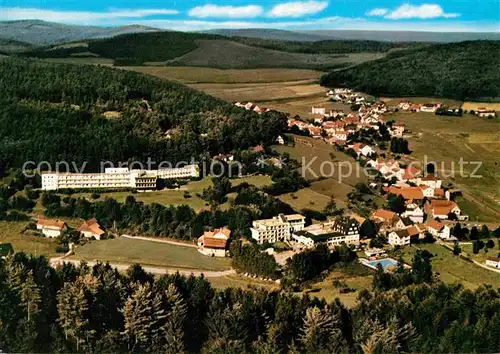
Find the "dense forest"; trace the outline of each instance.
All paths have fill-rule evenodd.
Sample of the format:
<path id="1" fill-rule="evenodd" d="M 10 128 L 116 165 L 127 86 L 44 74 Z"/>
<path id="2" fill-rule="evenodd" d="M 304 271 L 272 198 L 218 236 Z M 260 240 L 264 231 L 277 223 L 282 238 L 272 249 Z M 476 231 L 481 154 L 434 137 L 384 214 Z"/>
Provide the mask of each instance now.
<path id="1" fill-rule="evenodd" d="M 295 53 L 316 54 L 337 54 L 360 53 L 384 53 L 394 49 L 398 49 L 418 47 L 424 46 L 424 43 L 412 42 L 388 42 L 364 40 L 325 40 L 310 42 L 301 42 L 293 41 L 273 40 L 256 38 L 238 37 L 231 37 L 232 40 L 251 46 L 282 51 Z"/>
<path id="2" fill-rule="evenodd" d="M 163 32 L 139 33 L 120 35 L 112 38 L 88 40 L 80 45 L 62 46 L 57 45 L 39 48 L 23 53 L 23 56 L 43 58 L 64 58 L 72 56 L 86 56 L 97 55 L 101 57 L 113 59 L 116 65 L 140 65 L 146 62 L 161 62 L 177 58 L 198 48 L 198 40 L 229 40 L 250 46 L 286 52 L 309 54 L 343 54 L 367 52 L 372 53 L 386 52 L 398 48 L 418 47 L 423 45 L 419 43 L 398 43 L 358 40 L 353 41 L 347 40 L 329 40 L 313 42 L 299 42 L 240 37 L 228 37 L 212 34 L 167 31 Z"/>
<path id="3" fill-rule="evenodd" d="M 177 162 L 182 160 L 199 159 L 214 154 L 246 149 L 255 145 L 272 143 L 280 133 L 286 130 L 286 116 L 274 111 L 261 115 L 235 107 L 231 104 L 178 84 L 131 72 L 95 66 L 81 66 L 43 63 L 31 60 L 7 59 L 0 61 L 0 91 L 2 95 L 0 106 L 0 168 L 21 167 L 25 161 L 47 161 L 52 164 L 57 161 L 75 161 L 79 167 L 86 161 L 88 171 L 97 169 L 101 161 L 146 161 L 148 157 L 157 162 L 164 161 Z M 107 111 L 118 111 L 120 118 L 106 118 L 103 114 Z"/>
<path id="4" fill-rule="evenodd" d="M 459 100 L 473 99 L 478 100 L 500 100 L 500 72 L 498 68 L 500 64 L 500 46 L 498 41 L 469 41 L 457 43 L 435 45 L 422 48 L 404 50 L 392 52 L 382 59 L 361 64 L 355 67 L 330 73 L 322 77 L 321 83 L 324 87 L 345 86 L 375 95 L 404 96 L 424 96 L 453 98 Z"/>
<path id="5" fill-rule="evenodd" d="M 157 352 L 173 353 L 192 352 L 215 353 L 313 353 L 496 352 L 500 351 L 500 297 L 498 290 L 484 286 L 472 291 L 460 286 L 431 281 L 390 290 L 362 291 L 355 306 L 349 310 L 338 301 L 329 302 L 306 296 L 297 296 L 285 291 L 275 292 L 236 289 L 216 290 L 202 277 L 171 275 L 153 277 L 136 264 L 123 274 L 105 264 L 98 264 L 94 266 L 65 264 L 57 269 L 50 267 L 46 258 L 18 253 L 0 262 L 0 351 L 5 352 Z"/>

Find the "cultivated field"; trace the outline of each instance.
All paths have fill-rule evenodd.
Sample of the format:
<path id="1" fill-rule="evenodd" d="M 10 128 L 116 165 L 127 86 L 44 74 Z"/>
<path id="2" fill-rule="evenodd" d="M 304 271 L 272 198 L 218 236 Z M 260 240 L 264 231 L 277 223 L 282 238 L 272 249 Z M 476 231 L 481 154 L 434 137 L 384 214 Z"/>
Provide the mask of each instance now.
<path id="1" fill-rule="evenodd" d="M 118 238 L 109 240 L 95 241 L 82 246 L 76 246 L 75 253 L 71 258 L 89 261 L 107 261 L 114 263 L 132 264 L 137 263 L 144 265 L 165 267 L 176 269 L 211 270 L 215 271 L 220 270 L 225 270 L 230 268 L 230 259 L 226 258 L 221 259 L 205 256 L 198 252 L 195 248 L 142 240 L 138 240 L 126 238 Z"/>
<path id="2" fill-rule="evenodd" d="M 476 206 L 470 204 L 463 204 L 468 209 L 479 208 L 472 216 L 475 221 L 498 221 L 500 217 L 500 167 L 498 163 L 498 156 L 500 152 L 500 123 L 496 120 L 481 118 L 468 114 L 461 117 L 449 117 L 439 116 L 429 113 L 406 113 L 400 112 L 385 116 L 385 120 L 394 120 L 405 123 L 408 128 L 413 132 L 413 137 L 409 139 L 412 157 L 422 162 L 426 159 L 437 163 L 439 173 L 456 187 L 462 189 L 466 198 Z M 476 161 L 481 163 L 480 169 L 474 173 L 481 178 L 472 177 L 472 173 L 476 168 Z M 461 158 L 468 163 L 463 165 L 463 173 L 461 175 L 459 162 Z"/>
<path id="3" fill-rule="evenodd" d="M 480 107 L 483 107 L 490 110 L 500 111 L 500 103 L 492 103 L 474 102 L 467 101 L 463 103 L 462 108 L 467 111 L 472 110 L 476 110 Z"/>
<path id="4" fill-rule="evenodd" d="M 185 84 L 208 83 L 235 84 L 240 83 L 275 83 L 291 81 L 308 80 L 318 80 L 324 73 L 320 71 L 302 69 L 253 69 L 235 70 L 229 69 L 225 70 L 205 67 L 179 67 L 157 66 L 137 66 L 133 67 L 121 67 L 124 69 L 136 71 L 141 73 L 153 75 L 163 79 L 181 82 Z"/>

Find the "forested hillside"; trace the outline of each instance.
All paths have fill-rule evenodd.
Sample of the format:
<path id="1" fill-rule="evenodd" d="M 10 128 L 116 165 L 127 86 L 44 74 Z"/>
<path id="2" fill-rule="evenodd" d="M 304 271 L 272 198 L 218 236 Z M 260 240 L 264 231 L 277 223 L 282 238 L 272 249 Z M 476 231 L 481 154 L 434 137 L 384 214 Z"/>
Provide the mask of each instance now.
<path id="1" fill-rule="evenodd" d="M 188 54 L 196 55 L 195 62 L 199 65 L 203 65 L 203 57 L 196 54 L 197 49 L 205 52 L 213 46 L 218 50 L 217 57 L 221 62 L 237 57 L 237 62 L 246 61 L 257 58 L 258 62 L 251 64 L 260 67 L 314 67 L 329 68 L 337 67 L 335 60 L 339 54 L 344 55 L 356 53 L 367 53 L 378 54 L 387 52 L 392 49 L 412 47 L 422 45 L 417 43 L 395 43 L 368 41 L 340 41 L 332 40 L 313 42 L 298 42 L 240 37 L 226 37 L 214 34 L 177 32 L 169 31 L 150 33 L 138 33 L 122 35 L 111 38 L 91 40 L 72 45 L 47 47 L 25 52 L 24 56 L 43 58 L 64 58 L 74 56 L 97 56 L 114 60 L 116 65 L 141 65 L 148 62 L 164 62 L 180 58 L 184 65 L 189 65 L 182 56 Z M 218 65 L 218 62 L 208 62 L 203 66 L 220 67 L 228 67 L 228 65 Z M 221 40 L 225 43 L 224 50 L 220 53 Z M 348 57 L 344 62 L 350 62 Z"/>
<path id="2" fill-rule="evenodd" d="M 365 63 L 345 70 L 333 72 L 322 77 L 321 85 L 331 87 L 344 85 L 354 89 L 376 95 L 405 96 L 429 96 L 453 98 L 460 100 L 500 100 L 500 41 L 470 41 L 457 43 L 437 45 L 422 48 L 393 52 L 384 58 L 374 61 Z"/>
<path id="3" fill-rule="evenodd" d="M 90 167 L 96 167 L 100 161 L 125 161 L 132 159 L 144 161 L 149 157 L 156 161 L 169 161 L 173 162 L 236 149 L 243 149 L 259 144 L 273 142 L 286 126 L 286 118 L 275 111 L 261 115 L 243 110 L 223 101 L 180 85 L 133 72 L 100 67 L 53 64 L 15 59 L 0 60 L 0 91 L 2 95 L 0 107 L 0 166 L 5 167 L 15 166 L 19 167 L 26 161 L 75 161 L 81 163 L 87 161 Z M 117 111 L 121 118 L 105 118 L 102 114 L 107 111 Z"/>
<path id="4" fill-rule="evenodd" d="M 305 353 L 432 353 L 473 352 L 492 353 L 500 351 L 500 293 L 491 287 L 482 287 L 474 291 L 464 289 L 461 285 L 448 285 L 437 283 L 413 285 L 384 292 L 361 291 L 358 305 L 348 310 L 339 302 L 327 303 L 323 300 L 295 296 L 285 291 L 275 292 L 236 289 L 216 290 L 202 277 L 170 275 L 155 278 L 138 266 L 133 266 L 125 273 L 120 273 L 108 265 L 100 264 L 90 267 L 84 264 L 78 267 L 68 263 L 58 269 L 51 268 L 45 258 L 28 256 L 20 253 L 5 261 L 0 260 L 0 348 L 4 352 L 51 352 L 116 353 L 120 352 L 149 353 Z"/>

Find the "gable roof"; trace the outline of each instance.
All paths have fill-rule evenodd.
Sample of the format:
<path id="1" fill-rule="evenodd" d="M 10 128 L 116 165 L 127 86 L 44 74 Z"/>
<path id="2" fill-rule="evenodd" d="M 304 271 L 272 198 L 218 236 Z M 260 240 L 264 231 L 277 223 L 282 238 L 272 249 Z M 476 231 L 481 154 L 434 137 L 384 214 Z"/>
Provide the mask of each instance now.
<path id="1" fill-rule="evenodd" d="M 65 222 L 60 220 L 46 219 L 43 217 L 39 217 L 37 224 L 43 228 L 47 228 L 54 229 L 63 230 L 66 225 L 66 223 Z"/>
<path id="2" fill-rule="evenodd" d="M 77 230 L 79 232 L 90 232 L 95 235 L 101 236 L 101 235 L 105 234 L 105 232 L 101 227 L 98 222 L 95 218 L 92 218 L 92 219 L 85 221 L 84 222 Z"/>
<path id="3" fill-rule="evenodd" d="M 375 218 L 384 220 L 388 221 L 393 219 L 396 215 L 397 214 L 389 210 L 379 209 L 372 214 L 372 218 Z"/>
<path id="4" fill-rule="evenodd" d="M 413 187 L 399 188 L 392 186 L 391 186 L 388 191 L 389 193 L 397 195 L 401 195 L 407 200 L 420 200 L 424 198 L 424 195 L 422 189 L 418 187 Z"/>
<path id="5" fill-rule="evenodd" d="M 427 226 L 430 228 L 432 228 L 439 231 L 444 227 L 444 224 L 435 220 L 433 220 L 429 222 L 428 221 Z"/>
<path id="6" fill-rule="evenodd" d="M 403 238 L 408 237 L 410 236 L 410 232 L 409 234 L 408 229 L 400 229 L 402 230 L 397 230 L 393 231 L 399 238 Z"/>
<path id="7" fill-rule="evenodd" d="M 433 211 L 434 214 L 441 215 L 446 215 L 450 213 L 454 208 L 459 206 L 453 201 L 443 200 L 431 200 L 431 207 Z"/>

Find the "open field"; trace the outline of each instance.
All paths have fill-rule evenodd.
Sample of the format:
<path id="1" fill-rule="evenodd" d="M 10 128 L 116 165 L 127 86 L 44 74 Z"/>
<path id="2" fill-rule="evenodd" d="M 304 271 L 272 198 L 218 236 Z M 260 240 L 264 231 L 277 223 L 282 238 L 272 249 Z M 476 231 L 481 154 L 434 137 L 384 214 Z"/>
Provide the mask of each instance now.
<path id="1" fill-rule="evenodd" d="M 29 222 L 10 222 L 0 221 L 0 243 L 12 243 L 15 252 L 23 252 L 30 253 L 34 255 L 54 256 L 58 254 L 55 251 L 57 244 L 57 240 L 44 237 L 31 236 L 23 233 L 23 231 Z"/>
<path id="2" fill-rule="evenodd" d="M 480 107 L 483 107 L 490 110 L 500 111 L 500 103 L 493 103 L 475 102 L 471 102 L 467 101 L 463 103 L 462 108 L 467 111 L 472 110 L 476 110 Z"/>
<path id="3" fill-rule="evenodd" d="M 197 193 L 201 194 L 204 189 L 212 185 L 210 178 L 206 178 L 202 180 L 190 182 L 186 185 L 178 189 L 167 189 L 160 191 L 134 193 L 126 192 L 118 192 L 102 193 L 100 199 L 109 198 L 113 198 L 120 202 L 124 202 L 128 196 L 132 195 L 137 201 L 141 201 L 145 203 L 156 203 L 164 205 L 188 205 L 196 211 L 199 211 L 207 207 L 207 202 L 196 195 Z M 270 185 L 272 182 L 270 176 L 258 175 L 241 178 L 231 179 L 233 188 L 244 182 L 258 187 L 262 187 L 266 185 Z M 91 200 L 91 193 L 77 193 L 72 195 L 75 198 L 85 198 Z M 191 197 L 187 198 L 183 197 L 187 191 Z"/>
<path id="4" fill-rule="evenodd" d="M 492 249 L 488 249 L 488 252 L 485 252 L 486 247 L 485 247 L 476 254 L 473 253 L 473 247 L 472 243 L 465 244 L 461 244 L 460 246 L 462 250 L 463 253 L 467 253 L 468 257 L 475 260 L 476 261 L 484 264 L 488 257 L 492 257 L 498 256 L 496 255 L 500 253 L 500 249 L 498 247 L 498 243 L 500 239 L 496 238 L 491 238 L 494 242 L 494 246 Z M 487 240 L 481 240 L 486 244 Z"/>
<path id="5" fill-rule="evenodd" d="M 394 105 L 400 102 L 405 101 L 409 101 L 416 104 L 422 104 L 435 102 L 439 102 L 445 105 L 452 106 L 461 106 L 463 102 L 452 99 L 441 98 L 419 97 L 384 97 L 380 99 L 391 105 Z"/>
<path id="6" fill-rule="evenodd" d="M 409 139 L 412 157 L 422 162 L 426 160 L 436 162 L 439 174 L 456 187 L 463 190 L 465 198 L 475 205 L 464 203 L 464 207 L 468 209 L 480 209 L 475 211 L 476 217 L 475 221 L 495 221 L 500 219 L 500 167 L 498 163 L 498 156 L 500 152 L 500 122 L 467 114 L 462 117 L 447 117 L 439 116 L 429 113 L 406 113 L 400 112 L 385 116 L 385 120 L 394 120 L 405 123 L 408 128 L 413 132 L 413 137 Z M 460 173 L 460 167 L 459 163 L 461 158 L 467 163 L 463 165 L 463 174 Z M 481 163 L 480 168 L 472 175 L 477 166 L 476 161 Z M 473 176 L 482 176 L 477 178 Z"/>
<path id="7" fill-rule="evenodd" d="M 371 271 L 360 264 L 355 264 L 346 269 L 334 269 L 327 278 L 320 282 L 313 284 L 310 290 L 305 291 L 309 296 L 313 297 L 324 298 L 326 301 L 330 302 L 337 298 L 341 300 L 343 304 L 349 307 L 355 306 L 359 291 L 366 289 L 371 289 L 373 276 Z M 355 291 L 348 293 L 340 293 L 339 289 L 334 286 L 333 280 L 344 281 L 348 287 L 354 289 Z"/>
<path id="8" fill-rule="evenodd" d="M 97 241 L 91 242 L 85 245 L 76 247 L 75 254 L 69 259 L 80 259 L 88 261 L 108 261 L 112 263 L 120 263 L 131 264 L 138 263 L 151 266 L 159 266 L 177 269 L 210 270 L 225 270 L 230 268 L 230 259 L 226 258 L 221 259 L 205 256 L 200 253 L 194 248 L 142 240 L 136 240 L 122 237 L 116 239 Z"/>
<path id="9" fill-rule="evenodd" d="M 229 275 L 222 277 L 207 277 L 207 280 L 211 283 L 213 287 L 217 289 L 236 288 L 238 287 L 243 289 L 252 288 L 261 288 L 265 289 L 269 291 L 275 290 L 279 290 L 279 284 L 274 283 L 251 278 L 240 275 Z"/>
<path id="10" fill-rule="evenodd" d="M 347 195 L 357 183 L 365 183 L 367 179 L 363 172 L 363 170 L 352 158 L 342 152 L 336 151 L 334 147 L 322 141 L 306 137 L 300 137 L 312 143 L 312 147 L 303 145 L 298 143 L 294 146 L 275 146 L 274 149 L 281 153 L 289 153 L 290 157 L 298 161 L 302 166 L 302 173 L 307 179 L 314 180 L 321 176 L 328 177 L 322 180 L 314 181 L 311 186 L 301 191 L 282 196 L 282 199 L 293 206 L 299 209 L 306 208 L 316 210 L 322 210 L 333 196 L 339 206 L 344 207 L 347 200 Z M 353 173 L 348 173 L 351 168 Z M 297 198 L 292 198 L 294 194 Z M 314 204 L 309 203 L 312 200 Z"/>
<path id="11" fill-rule="evenodd" d="M 242 83 L 274 83 L 291 81 L 310 80 L 318 80 L 325 73 L 320 71 L 301 69 L 242 69 L 237 70 L 229 69 L 225 70 L 205 67 L 179 67 L 157 66 L 137 66 L 133 67 L 121 67 L 124 69 L 136 71 L 141 73 L 153 75 L 163 79 L 177 81 L 185 84 L 208 83 L 233 84 Z"/>
<path id="12" fill-rule="evenodd" d="M 411 264 L 413 256 L 419 248 L 427 250 L 433 254 L 432 263 L 433 271 L 444 283 L 453 283 L 460 282 L 467 288 L 474 289 L 483 284 L 490 284 L 496 287 L 500 287 L 500 274 L 487 270 L 478 266 L 459 257 L 453 255 L 452 251 L 438 244 L 427 244 L 416 246 L 406 247 L 401 251 L 404 261 Z"/>

